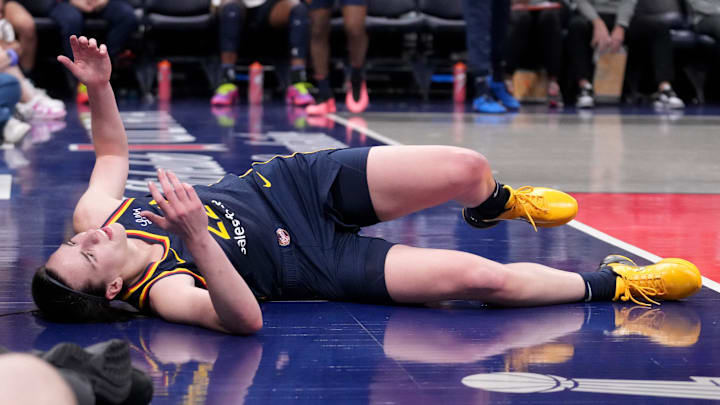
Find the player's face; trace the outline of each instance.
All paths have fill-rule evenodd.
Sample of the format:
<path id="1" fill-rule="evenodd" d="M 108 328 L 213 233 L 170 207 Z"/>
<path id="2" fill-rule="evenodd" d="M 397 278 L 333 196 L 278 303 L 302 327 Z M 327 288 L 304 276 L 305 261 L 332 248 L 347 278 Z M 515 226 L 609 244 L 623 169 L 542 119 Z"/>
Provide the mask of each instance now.
<path id="1" fill-rule="evenodd" d="M 46 264 L 48 268 L 56 271 L 62 280 L 72 288 L 80 290 L 89 284 L 95 286 L 108 283 L 118 276 L 123 266 L 127 261 L 127 238 L 124 227 L 120 224 L 114 223 L 100 229 L 89 230 L 76 235 L 66 242 L 51 256 Z"/>

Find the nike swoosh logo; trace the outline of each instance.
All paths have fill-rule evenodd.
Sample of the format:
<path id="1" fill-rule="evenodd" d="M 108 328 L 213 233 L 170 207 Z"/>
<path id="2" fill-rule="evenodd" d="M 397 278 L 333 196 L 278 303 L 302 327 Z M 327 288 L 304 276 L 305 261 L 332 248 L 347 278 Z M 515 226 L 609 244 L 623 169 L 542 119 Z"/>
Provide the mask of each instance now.
<path id="1" fill-rule="evenodd" d="M 255 169 L 254 172 L 255 173 L 262 179 L 264 183 L 263 187 L 268 188 L 272 187 L 271 186 L 271 182 L 269 181 L 263 176 L 258 172 Z"/>
<path id="2" fill-rule="evenodd" d="M 497 196 L 497 195 L 499 191 L 499 184 L 496 183 L 496 185 L 494 193 L 492 194 L 492 198 L 498 197 Z"/>

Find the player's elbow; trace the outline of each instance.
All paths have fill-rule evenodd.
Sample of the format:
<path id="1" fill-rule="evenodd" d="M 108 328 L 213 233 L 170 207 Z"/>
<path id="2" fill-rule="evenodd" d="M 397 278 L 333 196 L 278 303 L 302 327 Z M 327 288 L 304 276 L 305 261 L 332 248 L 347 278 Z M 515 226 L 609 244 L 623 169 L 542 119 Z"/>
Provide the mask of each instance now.
<path id="1" fill-rule="evenodd" d="M 262 329 L 263 325 L 263 320 L 262 315 L 260 312 L 252 321 L 248 323 L 247 334 L 253 334 L 258 332 Z"/>
<path id="2" fill-rule="evenodd" d="M 237 321 L 223 325 L 224 329 L 226 329 L 229 333 L 233 334 L 242 335 L 248 335 L 253 334 L 258 332 L 262 329 L 263 325 L 263 320 L 262 315 L 263 314 L 259 313 L 251 318 L 237 320 Z"/>

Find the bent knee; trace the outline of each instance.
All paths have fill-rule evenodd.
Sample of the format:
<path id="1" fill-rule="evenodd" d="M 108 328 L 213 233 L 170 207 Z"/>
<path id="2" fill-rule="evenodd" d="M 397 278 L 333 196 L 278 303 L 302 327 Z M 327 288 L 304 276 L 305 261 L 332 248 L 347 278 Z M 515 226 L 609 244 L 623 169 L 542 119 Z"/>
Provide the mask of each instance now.
<path id="1" fill-rule="evenodd" d="M 490 172 L 490 166 L 488 161 L 482 154 L 468 149 L 460 148 L 454 148 L 447 158 L 447 177 L 449 182 L 457 189 L 467 189 L 477 186 Z"/>

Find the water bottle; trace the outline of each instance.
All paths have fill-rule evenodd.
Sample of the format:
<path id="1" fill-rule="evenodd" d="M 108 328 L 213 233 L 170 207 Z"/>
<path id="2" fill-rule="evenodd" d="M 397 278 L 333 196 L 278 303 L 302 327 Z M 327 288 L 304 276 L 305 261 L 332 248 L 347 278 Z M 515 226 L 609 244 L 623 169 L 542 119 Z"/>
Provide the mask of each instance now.
<path id="1" fill-rule="evenodd" d="M 259 62 L 255 62 L 250 65 L 249 70 L 248 93 L 248 99 L 251 104 L 258 104 L 262 102 L 263 94 L 264 77 L 263 76 L 263 66 Z"/>
<path id="2" fill-rule="evenodd" d="M 171 96 L 171 83 L 172 77 L 171 68 L 171 64 L 168 60 L 164 60 L 159 62 L 157 67 L 158 77 L 157 76 L 158 85 L 157 98 L 161 101 L 166 101 L 170 100 Z"/>
<path id="3" fill-rule="evenodd" d="M 459 103 L 463 103 L 466 98 L 467 68 L 465 64 L 461 62 L 457 62 L 453 68 L 453 98 L 454 102 Z"/>

